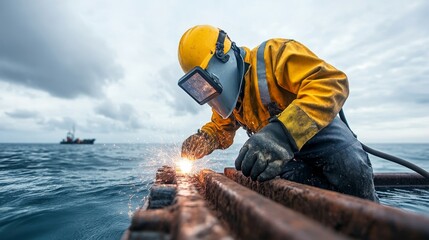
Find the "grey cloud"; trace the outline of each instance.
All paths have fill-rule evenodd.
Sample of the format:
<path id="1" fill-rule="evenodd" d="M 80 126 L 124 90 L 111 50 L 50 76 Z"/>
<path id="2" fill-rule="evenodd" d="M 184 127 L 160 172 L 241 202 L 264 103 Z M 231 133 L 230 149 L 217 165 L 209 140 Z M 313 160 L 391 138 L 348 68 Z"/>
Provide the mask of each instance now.
<path id="1" fill-rule="evenodd" d="M 125 125 L 126 128 L 133 129 L 138 129 L 143 128 L 142 120 L 132 105 L 125 103 L 120 104 L 116 104 L 111 101 L 105 101 L 99 105 L 95 108 L 95 112 L 100 115 L 113 120 L 121 122 Z M 145 114 L 145 119 L 149 118 L 149 114 Z"/>
<path id="2" fill-rule="evenodd" d="M 411 104 L 417 108 L 427 107 L 429 96 L 426 90 L 429 86 L 428 76 L 429 62 L 429 52 L 427 47 L 429 43 L 429 29 L 422 26 L 422 22 L 429 22 L 429 3 L 425 1 L 417 1 L 412 4 L 404 5 L 398 2 L 393 4 L 402 6 L 400 11 L 395 11 L 390 14 L 380 14 L 380 11 L 389 11 L 389 5 L 386 10 L 373 8 L 358 18 L 354 18 L 348 21 L 361 21 L 361 24 L 348 24 L 352 26 L 358 26 L 359 32 L 349 28 L 344 30 L 344 35 L 351 34 L 348 38 L 352 41 L 347 44 L 348 48 L 337 51 L 332 57 L 336 58 L 336 62 L 340 63 L 341 67 L 349 76 L 351 92 L 350 106 L 357 108 L 363 104 L 367 106 L 380 106 L 386 104 L 396 104 L 398 109 L 407 104 Z"/>
<path id="3" fill-rule="evenodd" d="M 21 119 L 29 119 L 36 118 L 40 115 L 35 111 L 33 111 L 21 109 L 18 109 L 11 112 L 5 112 L 5 114 L 9 116 L 9 117 Z"/>
<path id="4" fill-rule="evenodd" d="M 101 96 L 103 86 L 122 77 L 122 68 L 114 60 L 114 55 L 101 39 L 99 39 L 86 28 L 80 19 L 66 11 L 64 3 L 52 1 L 42 1 L 32 2 L 31 1 L 0 1 L 0 80 L 23 85 L 34 88 L 43 90 L 54 96 L 65 98 L 74 98 L 80 95 L 95 96 Z"/>
<path id="5" fill-rule="evenodd" d="M 84 137 L 84 135 L 88 135 L 90 133 L 111 133 L 122 132 L 130 130 L 130 127 L 122 122 L 114 120 L 113 122 L 111 118 L 102 117 L 100 116 L 95 116 L 89 119 L 79 122 L 74 119 L 70 117 L 58 117 L 40 118 L 36 121 L 38 125 L 42 127 L 46 131 L 52 131 L 59 130 L 64 131 L 64 135 L 67 131 L 71 131 L 73 127 L 75 127 L 76 137 Z"/>
<path id="6" fill-rule="evenodd" d="M 47 130 L 58 130 L 56 129 L 69 130 L 74 126 L 78 127 L 76 125 L 76 121 L 69 117 L 63 117 L 59 118 L 47 118 L 49 119 L 42 118 L 37 121 L 38 124 L 42 126 Z"/>
<path id="7" fill-rule="evenodd" d="M 129 130 L 129 127 L 117 121 L 112 121 L 112 119 L 98 116 L 94 116 L 93 118 L 79 122 L 74 119 L 70 117 L 59 117 L 41 118 L 37 120 L 37 124 L 42 127 L 45 131 L 52 131 L 59 130 L 64 131 L 65 135 L 67 131 L 71 131 L 74 126 L 75 128 L 75 137 L 92 137 L 91 133 L 110 133 L 123 132 Z"/>
<path id="8" fill-rule="evenodd" d="M 166 66 L 160 70 L 154 82 L 159 85 L 159 89 L 163 90 L 158 92 L 158 96 L 160 99 L 164 99 L 165 103 L 173 109 L 172 115 L 178 116 L 182 116 L 188 114 L 195 115 L 202 111 L 203 107 L 199 105 L 178 86 L 177 83 L 179 79 L 184 74 L 177 68 L 178 62 L 176 66 L 170 65 Z"/>

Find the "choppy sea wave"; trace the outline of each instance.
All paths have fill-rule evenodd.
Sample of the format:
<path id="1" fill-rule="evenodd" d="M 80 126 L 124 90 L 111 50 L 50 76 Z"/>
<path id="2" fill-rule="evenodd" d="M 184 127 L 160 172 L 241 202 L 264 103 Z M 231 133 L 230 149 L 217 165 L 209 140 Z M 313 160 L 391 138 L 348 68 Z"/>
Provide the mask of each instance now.
<path id="1" fill-rule="evenodd" d="M 171 165 L 175 159 L 179 159 L 179 146 L 172 144 L 168 145 L 156 144 L 105 144 L 83 145 L 33 144 L 0 144 L 0 239 L 120 239 L 123 232 L 130 224 L 130 216 L 138 208 L 142 206 L 155 177 L 156 170 L 163 165 Z M 382 203 L 427 215 L 429 216 L 429 191 L 420 189 L 391 189 L 378 192 Z M 429 171 L 429 144 L 374 144 L 370 146 L 407 159 Z M 209 156 L 195 162 L 194 172 L 206 167 L 222 173 L 224 167 L 232 167 L 240 145 L 234 145 L 226 151 L 216 151 Z M 371 156 L 374 172 L 410 172 L 407 168 Z"/>

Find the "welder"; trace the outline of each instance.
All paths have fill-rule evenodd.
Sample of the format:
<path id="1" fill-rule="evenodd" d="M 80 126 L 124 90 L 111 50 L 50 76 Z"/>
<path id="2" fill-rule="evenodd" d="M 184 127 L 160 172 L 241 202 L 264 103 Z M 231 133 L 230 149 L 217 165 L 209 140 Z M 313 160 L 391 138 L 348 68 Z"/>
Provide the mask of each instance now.
<path id="1" fill-rule="evenodd" d="M 179 86 L 201 105 L 207 103 L 212 109 L 212 119 L 182 143 L 182 158 L 199 159 L 211 153 L 216 149 L 225 149 L 232 145 L 236 131 L 241 127 L 247 131 L 249 138 L 242 147 L 235 161 L 235 168 L 253 180 L 265 181 L 278 177 L 379 202 L 374 187 L 373 172 L 369 157 L 347 126 L 337 116 L 349 94 L 348 78 L 345 74 L 317 56 L 300 42 L 289 39 L 276 38 L 265 41 L 253 49 L 236 45 L 222 29 L 208 25 L 197 25 L 187 30 L 180 39 L 178 51 L 179 63 L 185 74 L 178 82 Z"/>

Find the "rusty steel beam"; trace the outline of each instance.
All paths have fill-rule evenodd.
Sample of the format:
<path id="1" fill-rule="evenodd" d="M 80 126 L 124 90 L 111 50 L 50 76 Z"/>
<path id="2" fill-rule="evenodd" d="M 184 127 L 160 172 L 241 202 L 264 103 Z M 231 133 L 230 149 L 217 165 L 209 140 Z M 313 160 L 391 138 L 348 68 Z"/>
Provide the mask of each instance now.
<path id="1" fill-rule="evenodd" d="M 151 188 L 148 198 L 143 207 L 135 212 L 132 218 L 130 227 L 126 230 L 121 239 L 124 240 L 153 239 L 167 240 L 171 238 L 172 223 L 174 222 L 175 213 L 173 208 L 171 206 L 176 195 L 176 190 L 177 186 L 175 180 L 175 170 L 172 168 L 164 165 L 163 168 L 158 169 L 154 185 Z"/>
<path id="2" fill-rule="evenodd" d="M 407 188 L 429 188 L 429 179 L 426 178 L 416 173 L 376 173 L 374 179 L 374 183 L 377 189 L 378 188 L 388 188 L 392 187 Z"/>
<path id="3" fill-rule="evenodd" d="M 164 167 L 158 169 L 156 176 L 155 182 L 152 186 L 149 193 L 148 199 L 143 207 L 143 210 L 150 209 L 161 209 L 171 205 L 176 195 L 176 190 L 177 186 L 176 181 L 176 171 L 172 167 L 166 166 L 162 166 Z"/>
<path id="4" fill-rule="evenodd" d="M 226 176 L 239 183 L 287 207 L 295 210 L 320 222 L 329 227 L 354 238 L 373 239 L 429 239 L 429 219 L 420 215 L 407 212 L 397 209 L 354 197 L 293 182 L 281 179 L 276 179 L 261 183 L 254 181 L 232 168 L 226 168 L 224 172 Z"/>
<path id="5" fill-rule="evenodd" d="M 208 208 L 207 203 L 197 190 L 195 183 L 195 179 L 191 176 L 185 175 L 168 166 L 165 166 L 157 171 L 155 183 L 151 188 L 147 204 L 136 212 L 134 214 L 130 226 L 122 236 L 122 240 L 153 239 L 222 239 L 228 240 L 232 238 L 219 221 Z"/>
<path id="6" fill-rule="evenodd" d="M 176 171 L 174 168 L 167 165 L 165 165 L 163 166 L 157 170 L 155 182 L 155 185 L 166 184 L 176 184 Z"/>
<path id="7" fill-rule="evenodd" d="M 222 218 L 228 223 L 230 227 L 240 239 L 344 239 L 345 237 L 323 226 L 311 219 L 290 209 L 286 208 L 263 196 L 242 186 L 222 175 L 209 170 L 205 170 L 200 172 L 200 174 L 198 178 L 205 190 L 206 197 L 222 215 Z"/>
<path id="8" fill-rule="evenodd" d="M 177 209 L 173 231 L 174 239 L 225 239 L 223 240 L 233 239 L 221 224 L 219 220 L 214 216 L 208 208 L 207 203 L 199 193 L 195 186 L 195 178 L 182 174 L 176 174 L 177 192 L 175 200 L 175 204 Z"/>
<path id="9" fill-rule="evenodd" d="M 166 209 L 146 210 L 142 210 L 142 209 L 135 212 L 132 219 L 130 229 L 132 231 L 152 231 L 170 233 L 170 225 L 173 220 L 173 213 L 172 209 Z"/>

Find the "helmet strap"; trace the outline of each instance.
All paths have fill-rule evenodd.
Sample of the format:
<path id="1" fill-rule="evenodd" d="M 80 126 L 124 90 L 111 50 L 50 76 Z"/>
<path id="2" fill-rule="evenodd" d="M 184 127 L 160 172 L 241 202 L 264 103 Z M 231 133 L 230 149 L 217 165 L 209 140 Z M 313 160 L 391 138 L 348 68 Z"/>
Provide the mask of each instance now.
<path id="1" fill-rule="evenodd" d="M 225 54 L 224 51 L 224 43 L 226 36 L 227 38 L 227 33 L 220 29 L 216 44 L 216 50 L 215 54 L 218 59 L 224 63 L 226 63 L 229 59 L 229 55 Z"/>

